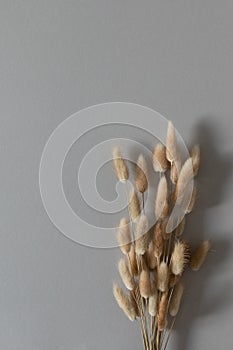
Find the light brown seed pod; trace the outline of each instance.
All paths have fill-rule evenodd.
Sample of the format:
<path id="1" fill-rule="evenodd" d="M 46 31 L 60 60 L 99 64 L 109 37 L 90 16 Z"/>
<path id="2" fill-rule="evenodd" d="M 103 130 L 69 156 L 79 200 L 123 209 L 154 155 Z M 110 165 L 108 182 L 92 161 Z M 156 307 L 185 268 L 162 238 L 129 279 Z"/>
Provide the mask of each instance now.
<path id="1" fill-rule="evenodd" d="M 165 218 L 168 214 L 169 213 L 168 196 L 168 190 L 167 181 L 165 176 L 162 176 L 159 182 L 157 190 L 155 205 L 155 213 L 157 220 L 158 218 L 162 219 Z"/>
<path id="2" fill-rule="evenodd" d="M 188 206 L 185 211 L 186 215 L 187 214 L 193 211 L 193 209 L 195 205 L 197 193 L 196 185 L 195 187 L 194 185 L 192 194 L 189 205 Z"/>
<path id="3" fill-rule="evenodd" d="M 205 241 L 204 240 L 194 253 L 191 258 L 191 266 L 192 270 L 197 271 L 200 269 L 203 264 L 210 249 L 210 241 L 208 240 Z"/>
<path id="4" fill-rule="evenodd" d="M 157 268 L 157 288 L 162 292 L 166 292 L 168 288 L 169 276 L 169 270 L 168 266 L 166 262 L 162 261 L 158 267 Z"/>
<path id="5" fill-rule="evenodd" d="M 163 252 L 163 245 L 164 247 L 163 236 L 162 224 L 159 220 L 156 224 L 154 231 L 153 246 L 155 258 L 156 256 L 157 260 L 159 260 Z"/>
<path id="6" fill-rule="evenodd" d="M 188 158 L 182 167 L 180 173 L 177 183 L 175 191 L 175 199 L 177 202 L 177 204 L 180 204 L 184 198 L 186 194 L 187 188 L 194 176 L 192 162 L 192 158 Z"/>
<path id="7" fill-rule="evenodd" d="M 167 323 L 167 313 L 168 303 L 167 294 L 165 293 L 163 293 L 159 304 L 158 319 L 158 329 L 159 331 L 163 331 L 166 327 Z"/>
<path id="8" fill-rule="evenodd" d="M 167 159 L 170 163 L 174 163 L 178 158 L 178 150 L 176 132 L 174 126 L 171 121 L 169 121 L 168 126 L 167 132 L 166 147 L 166 155 Z"/>
<path id="9" fill-rule="evenodd" d="M 142 270 L 140 274 L 139 281 L 139 287 L 140 293 L 142 297 L 148 299 L 151 294 L 151 285 L 150 274 L 149 270 Z"/>
<path id="10" fill-rule="evenodd" d="M 126 218 L 122 218 L 124 219 L 121 219 L 118 229 L 117 236 L 117 240 L 121 250 L 123 254 L 128 254 L 130 250 L 131 246 L 131 238 L 129 222 Z"/>
<path id="11" fill-rule="evenodd" d="M 162 144 L 160 143 L 155 146 L 153 153 L 153 167 L 156 173 L 157 172 L 164 172 L 168 169 L 169 165 L 169 164 L 166 157 L 166 147 Z"/>
<path id="12" fill-rule="evenodd" d="M 178 238 L 179 237 L 183 234 L 185 226 L 185 221 L 186 223 L 185 215 L 182 220 L 176 228 L 174 232 L 176 237 Z"/>
<path id="13" fill-rule="evenodd" d="M 129 296 L 125 294 L 123 290 L 116 284 L 114 282 L 113 287 L 113 293 L 116 300 L 119 306 L 124 312 L 127 317 L 132 321 L 136 319 L 137 313 L 131 301 Z"/>
<path id="14" fill-rule="evenodd" d="M 139 270 L 138 272 L 138 267 L 136 255 L 134 246 L 132 244 L 131 247 L 130 251 L 128 255 L 129 264 L 131 271 L 134 276 L 138 276 Z"/>
<path id="15" fill-rule="evenodd" d="M 113 150 L 113 163 L 115 170 L 117 176 L 119 180 L 120 181 L 124 182 L 124 181 L 128 180 L 129 177 L 128 168 L 124 159 L 123 158 L 119 147 L 115 147 Z"/>
<path id="16" fill-rule="evenodd" d="M 138 197 L 136 191 L 133 189 L 130 195 L 130 198 L 128 206 L 129 208 L 130 215 L 132 220 L 135 220 L 139 218 L 140 212 L 140 205 Z"/>
<path id="17" fill-rule="evenodd" d="M 157 260 L 154 254 L 153 240 L 149 243 L 149 247 L 147 252 L 146 253 L 147 262 L 148 266 L 151 270 L 155 269 L 155 268 L 157 265 Z"/>
<path id="18" fill-rule="evenodd" d="M 173 288 L 179 281 L 181 277 L 182 276 L 178 275 L 170 274 L 169 281 L 169 288 Z"/>
<path id="19" fill-rule="evenodd" d="M 149 301 L 148 310 L 150 315 L 154 317 L 155 315 L 156 317 L 157 311 L 157 293 L 155 292 L 149 297 Z"/>
<path id="20" fill-rule="evenodd" d="M 171 164 L 170 178 L 173 184 L 176 184 L 178 180 L 181 168 L 181 161 L 182 160 L 178 159 Z"/>
<path id="21" fill-rule="evenodd" d="M 192 149 L 190 153 L 190 155 L 192 159 L 193 169 L 194 175 L 195 177 L 198 173 L 200 165 L 200 147 L 199 145 L 195 145 Z"/>
<path id="22" fill-rule="evenodd" d="M 136 167 L 135 174 L 135 185 L 138 191 L 142 193 L 143 193 L 147 190 L 148 186 L 148 182 L 147 178 L 148 178 L 147 166 L 146 161 L 143 155 L 139 155 Z"/>
<path id="23" fill-rule="evenodd" d="M 119 273 L 123 282 L 125 286 L 128 290 L 133 290 L 135 286 L 134 278 L 133 277 L 130 272 L 129 268 L 124 258 L 123 258 L 119 260 L 118 267 Z"/>
<path id="24" fill-rule="evenodd" d="M 135 240 L 136 238 L 135 245 L 135 250 L 136 254 L 141 255 L 145 254 L 146 250 L 147 251 L 149 244 L 149 224 L 146 215 L 143 214 L 142 213 L 136 223 L 135 232 Z"/>
<path id="25" fill-rule="evenodd" d="M 182 274 L 186 263 L 187 263 L 189 256 L 189 252 L 185 243 L 186 242 L 177 241 L 174 246 L 173 252 L 171 258 L 171 270 L 174 275 L 180 275 Z"/>
<path id="26" fill-rule="evenodd" d="M 169 307 L 169 312 L 172 317 L 175 317 L 177 314 L 179 310 L 180 306 L 180 304 L 184 289 L 182 284 L 180 283 L 178 283 L 175 287 L 173 292 L 172 295 Z"/>

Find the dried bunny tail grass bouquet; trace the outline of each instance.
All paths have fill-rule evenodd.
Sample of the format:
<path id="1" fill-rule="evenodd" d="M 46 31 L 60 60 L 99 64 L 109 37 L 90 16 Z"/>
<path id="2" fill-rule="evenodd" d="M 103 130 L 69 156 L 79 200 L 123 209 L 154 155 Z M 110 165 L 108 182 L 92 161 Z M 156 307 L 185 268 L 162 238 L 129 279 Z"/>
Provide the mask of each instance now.
<path id="1" fill-rule="evenodd" d="M 131 321 L 139 320 L 145 350 L 165 350 L 167 346 L 179 309 L 184 289 L 181 277 L 187 265 L 194 271 L 198 271 L 204 262 L 210 247 L 210 241 L 203 242 L 191 256 L 189 242 L 183 239 L 183 234 L 185 227 L 185 216 L 172 232 L 167 232 L 166 227 L 175 204 L 182 205 L 189 186 L 197 175 L 200 162 L 200 151 L 199 146 L 194 146 L 188 159 L 182 165 L 177 143 L 176 132 L 173 125 L 170 121 L 168 125 L 166 147 L 160 143 L 154 148 L 152 161 L 154 170 L 160 177 L 155 200 L 154 210 L 157 221 L 151 234 L 147 216 L 144 207 L 144 195 L 148 188 L 147 165 L 143 155 L 139 155 L 135 171 L 135 187 L 129 195 L 128 204 L 129 219 L 125 218 L 121 219 L 117 234 L 117 240 L 123 255 L 118 264 L 118 268 L 125 290 L 114 283 L 113 293 L 119 306 Z M 113 162 L 118 181 L 125 182 L 130 178 L 128 168 L 119 148 L 115 148 L 113 152 Z M 187 208 L 184 208 L 184 214 L 190 213 L 193 209 L 196 197 L 196 188 L 194 184 Z"/>

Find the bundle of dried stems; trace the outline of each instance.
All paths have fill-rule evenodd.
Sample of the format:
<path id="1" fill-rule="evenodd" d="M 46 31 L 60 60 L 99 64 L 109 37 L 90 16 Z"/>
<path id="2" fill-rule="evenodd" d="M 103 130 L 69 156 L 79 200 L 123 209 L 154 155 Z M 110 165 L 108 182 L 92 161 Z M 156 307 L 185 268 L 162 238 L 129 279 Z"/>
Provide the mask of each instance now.
<path id="1" fill-rule="evenodd" d="M 199 146 L 194 146 L 189 157 L 182 166 L 177 144 L 176 130 L 170 121 L 168 125 L 166 146 L 159 144 L 155 147 L 152 158 L 153 168 L 160 178 L 155 199 L 155 213 L 156 223 L 153 228 L 153 232 L 150 233 L 148 219 L 144 209 L 144 195 L 148 188 L 147 165 L 144 155 L 139 155 L 135 171 L 135 187 L 128 197 L 129 219 L 123 218 L 120 222 L 117 235 L 117 239 L 121 250 L 124 256 L 119 262 L 118 269 L 126 291 L 114 283 L 113 290 L 116 301 L 125 314 L 131 321 L 138 320 L 140 325 L 145 350 L 165 350 L 167 346 L 176 317 L 179 310 L 184 288 L 180 280 L 185 268 L 189 265 L 193 271 L 199 270 L 203 263 L 210 248 L 210 241 L 204 241 L 192 255 L 189 242 L 183 239 L 183 234 L 185 227 L 185 217 L 172 232 L 167 232 L 166 225 L 175 203 L 182 205 L 185 195 L 198 172 L 200 160 L 200 151 Z M 129 173 L 126 161 L 123 158 L 120 150 L 117 146 L 113 152 L 113 160 L 115 171 L 119 181 L 126 183 L 129 178 Z M 196 197 L 196 188 L 194 184 L 190 202 L 184 210 L 185 214 L 190 213 L 193 209 Z"/>

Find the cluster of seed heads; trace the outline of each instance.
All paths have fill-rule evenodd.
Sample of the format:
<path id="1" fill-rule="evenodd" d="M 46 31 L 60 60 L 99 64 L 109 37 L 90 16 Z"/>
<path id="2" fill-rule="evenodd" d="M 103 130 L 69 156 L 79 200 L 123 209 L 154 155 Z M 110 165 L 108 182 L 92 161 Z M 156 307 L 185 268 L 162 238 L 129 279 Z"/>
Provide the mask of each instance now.
<path id="1" fill-rule="evenodd" d="M 120 222 L 117 234 L 118 243 L 124 256 L 120 260 L 118 266 L 119 273 L 125 289 L 114 283 L 113 292 L 119 306 L 131 321 L 138 320 L 140 324 L 144 346 L 145 350 L 159 350 L 166 349 L 175 320 L 178 313 L 184 289 L 181 278 L 186 266 L 190 266 L 193 271 L 199 270 L 203 264 L 210 247 L 210 241 L 204 241 L 192 254 L 189 242 L 183 238 L 185 229 L 185 216 L 176 228 L 171 232 L 167 232 L 166 228 L 168 220 L 175 203 L 182 204 L 188 187 L 198 173 L 200 161 L 200 151 L 199 146 L 194 146 L 190 152 L 189 158 L 182 164 L 178 149 L 176 131 L 173 125 L 170 121 L 168 127 L 166 145 L 157 144 L 153 151 L 152 160 L 154 171 L 160 175 L 154 206 L 156 222 L 151 233 L 144 207 L 144 196 L 148 188 L 147 164 L 143 155 L 139 156 L 135 170 L 135 185 L 128 199 L 129 218 L 123 218 Z M 117 146 L 113 151 L 113 160 L 115 171 L 119 181 L 126 183 L 129 178 L 129 170 L 120 150 Z M 196 188 L 194 184 L 190 201 L 185 211 L 186 215 L 193 210 L 196 198 Z"/>

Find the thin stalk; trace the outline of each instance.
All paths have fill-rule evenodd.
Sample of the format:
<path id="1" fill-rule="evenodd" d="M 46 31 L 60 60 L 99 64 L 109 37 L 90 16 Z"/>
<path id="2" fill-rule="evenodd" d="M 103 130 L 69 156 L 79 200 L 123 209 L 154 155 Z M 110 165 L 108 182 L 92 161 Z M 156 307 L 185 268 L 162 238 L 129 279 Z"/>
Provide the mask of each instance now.
<path id="1" fill-rule="evenodd" d="M 169 330 L 169 332 L 165 345 L 163 350 L 166 350 L 168 344 L 171 334 L 173 328 L 176 320 L 176 317 L 174 317 L 173 321 Z"/>

